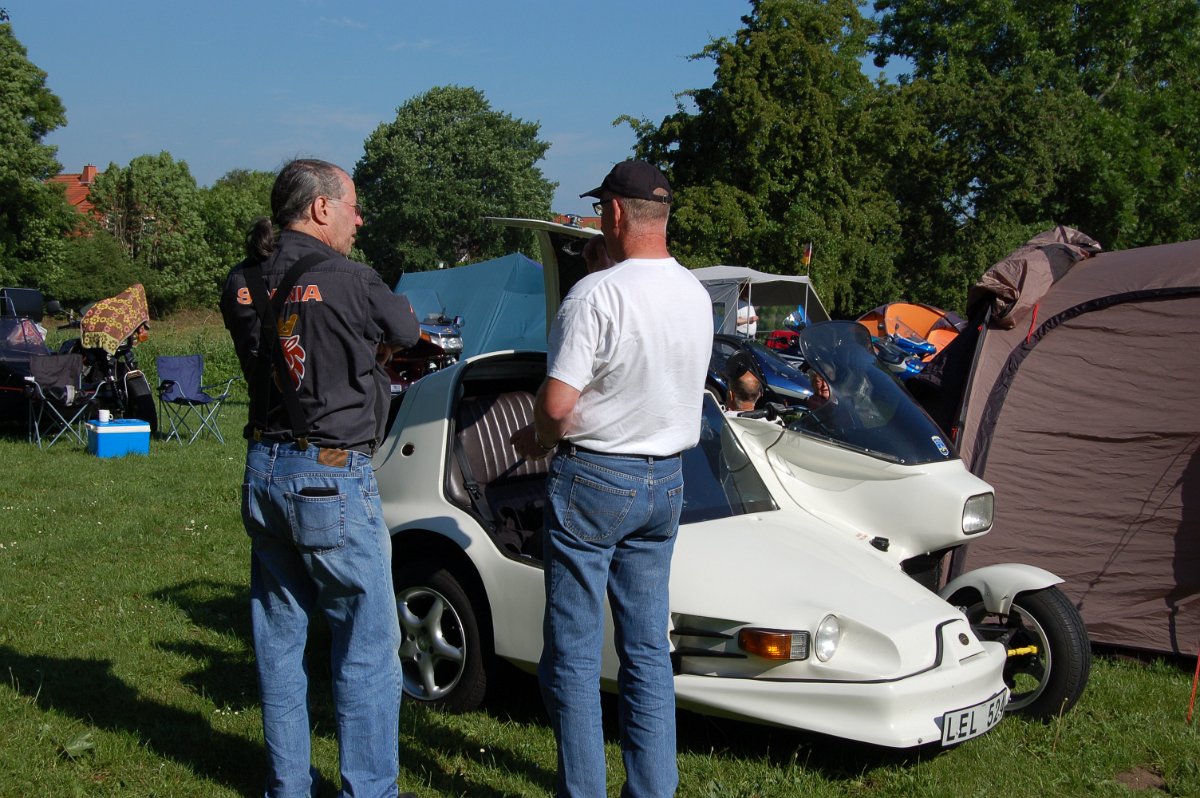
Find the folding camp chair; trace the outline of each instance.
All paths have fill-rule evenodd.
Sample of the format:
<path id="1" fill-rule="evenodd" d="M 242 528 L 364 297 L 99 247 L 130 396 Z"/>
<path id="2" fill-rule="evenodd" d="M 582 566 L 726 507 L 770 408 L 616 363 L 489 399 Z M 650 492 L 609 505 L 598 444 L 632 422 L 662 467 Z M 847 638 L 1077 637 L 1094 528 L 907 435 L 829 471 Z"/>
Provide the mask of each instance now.
<path id="1" fill-rule="evenodd" d="M 29 439 L 38 443 L 39 448 L 49 448 L 65 434 L 86 446 L 86 442 L 80 430 L 94 404 L 95 389 L 85 389 L 82 383 L 83 363 L 81 354 L 32 355 L 29 361 L 29 374 L 26 378 L 26 392 L 29 402 Z"/>
<path id="2" fill-rule="evenodd" d="M 220 442 L 225 443 L 217 423 L 223 403 L 230 396 L 230 386 L 238 377 L 230 378 L 215 396 L 211 392 L 219 386 L 202 384 L 204 361 L 203 355 L 183 356 L 160 356 L 156 360 L 160 382 L 159 390 L 160 419 L 166 419 L 169 430 L 165 440 L 177 439 L 182 445 L 186 435 L 188 444 L 194 442 L 206 428 Z"/>

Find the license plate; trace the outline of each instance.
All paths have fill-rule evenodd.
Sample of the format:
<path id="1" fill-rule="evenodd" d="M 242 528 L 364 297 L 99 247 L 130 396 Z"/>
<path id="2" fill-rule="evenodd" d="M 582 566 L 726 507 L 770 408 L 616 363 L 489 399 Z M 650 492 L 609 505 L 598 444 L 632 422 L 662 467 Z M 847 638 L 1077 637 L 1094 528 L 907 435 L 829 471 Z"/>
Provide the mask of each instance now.
<path id="1" fill-rule="evenodd" d="M 1001 720 L 1007 700 L 1007 691 L 1001 691 L 985 701 L 970 707 L 945 713 L 941 718 L 942 736 L 942 745 L 951 745 L 981 735 L 993 727 Z"/>

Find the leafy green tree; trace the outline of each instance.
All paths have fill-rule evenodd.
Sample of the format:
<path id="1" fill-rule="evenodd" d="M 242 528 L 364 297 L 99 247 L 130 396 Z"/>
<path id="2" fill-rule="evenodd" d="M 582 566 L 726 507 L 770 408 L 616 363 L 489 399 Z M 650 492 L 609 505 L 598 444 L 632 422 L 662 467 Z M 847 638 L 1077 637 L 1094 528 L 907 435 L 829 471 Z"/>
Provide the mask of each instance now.
<path id="1" fill-rule="evenodd" d="M 68 237 L 64 243 L 62 267 L 43 288 L 51 296 L 57 299 L 67 308 L 78 308 L 87 303 L 117 294 L 140 279 L 123 246 L 108 232 L 93 225 L 88 225 L 88 230 L 82 234 Z"/>
<path id="2" fill-rule="evenodd" d="M 245 258 L 244 243 L 250 224 L 260 216 L 270 216 L 270 193 L 275 177 L 274 173 L 252 170 L 236 169 L 221 177 L 211 187 L 202 190 L 203 202 L 201 212 L 205 228 L 205 239 L 215 262 L 228 269 Z"/>
<path id="3" fill-rule="evenodd" d="M 124 248 L 146 288 L 148 301 L 159 314 L 181 307 L 213 305 L 228 267 L 217 263 L 205 240 L 205 227 L 202 215 L 203 198 L 185 161 L 176 162 L 168 152 L 138 156 L 125 168 L 112 164 L 95 179 L 90 196 L 96 211 L 104 217 L 106 229 Z"/>
<path id="4" fill-rule="evenodd" d="M 835 314 L 848 315 L 890 297 L 896 288 L 892 265 L 897 220 L 878 150 L 884 120 L 877 111 L 877 91 L 859 67 L 873 25 L 859 13 L 856 0 L 755 0 L 734 37 L 714 40 L 698 56 L 715 62 L 714 85 L 682 94 L 697 110 L 679 109 L 659 125 L 628 119 L 637 134 L 636 154 L 663 167 L 678 191 L 672 226 L 673 251 L 690 265 L 733 263 L 785 274 L 803 274 L 802 254 L 809 241 L 816 251 L 810 274 L 819 293 Z"/>
<path id="5" fill-rule="evenodd" d="M 0 21 L 0 283 L 41 287 L 44 274 L 59 267 L 62 255 L 63 237 L 79 219 L 66 202 L 61 187 L 43 182 L 60 171 L 55 147 L 41 143 L 46 134 L 66 123 L 60 99 L 45 87 L 46 74 L 28 60 L 25 48 L 15 37 L 11 24 Z"/>
<path id="6" fill-rule="evenodd" d="M 878 0 L 881 33 L 876 45 L 877 63 L 898 55 L 912 64 L 895 98 L 897 117 L 908 119 L 893 135 L 901 156 L 893 159 L 890 180 L 903 213 L 901 270 L 912 292 L 949 307 L 963 300 L 965 287 L 987 266 L 1036 232 L 1061 222 L 1089 233 L 1109 250 L 1200 237 L 1200 205 L 1197 201 L 1196 167 L 1200 162 L 1200 131 L 1194 123 L 1200 106 L 1200 5 L 1191 0 L 1131 4 L 1108 2 L 1081 4 L 976 0 Z"/>
<path id="7" fill-rule="evenodd" d="M 551 197 L 557 185 L 545 179 L 537 165 L 550 145 L 537 139 L 539 126 L 493 110 L 482 93 L 472 87 L 436 87 L 398 107 L 395 121 L 382 124 L 366 139 L 364 156 L 355 167 L 354 178 L 366 219 L 357 243 L 390 284 L 405 270 L 424 270 L 497 256 L 518 248 L 527 237 L 484 220 L 485 215 L 549 218 Z"/>

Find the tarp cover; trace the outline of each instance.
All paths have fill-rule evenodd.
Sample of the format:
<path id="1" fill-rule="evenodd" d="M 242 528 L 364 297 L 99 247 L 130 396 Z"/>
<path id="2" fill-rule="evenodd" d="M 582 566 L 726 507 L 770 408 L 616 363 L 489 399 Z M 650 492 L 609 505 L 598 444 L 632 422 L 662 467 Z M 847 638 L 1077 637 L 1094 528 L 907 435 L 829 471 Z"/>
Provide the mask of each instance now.
<path id="1" fill-rule="evenodd" d="M 546 331 L 545 291 L 541 265 L 516 252 L 500 258 L 465 266 L 429 271 L 405 273 L 396 284 L 395 293 L 402 294 L 409 288 L 427 288 L 436 291 L 444 304 L 446 316 L 462 316 L 463 358 L 482 353 L 510 349 L 543 351 L 547 348 Z"/>
<path id="2" fill-rule="evenodd" d="M 94 303 L 80 321 L 83 348 L 102 348 L 110 354 L 115 354 L 121 343 L 140 327 L 149 323 L 148 308 L 144 287 L 138 282 L 117 295 Z"/>
<path id="3" fill-rule="evenodd" d="M 960 418 L 959 451 L 972 470 L 996 489 L 995 526 L 988 536 L 970 544 L 954 565 L 970 569 L 997 562 L 1024 562 L 1042 567 L 1067 580 L 1060 588 L 1079 607 L 1093 642 L 1192 655 L 1200 642 L 1200 415 L 1195 409 L 1200 386 L 1196 341 L 1200 332 L 1200 240 L 1087 256 L 1093 246 L 1053 239 L 1024 247 L 988 272 L 972 297 L 992 301 L 993 321 L 983 330 Z"/>

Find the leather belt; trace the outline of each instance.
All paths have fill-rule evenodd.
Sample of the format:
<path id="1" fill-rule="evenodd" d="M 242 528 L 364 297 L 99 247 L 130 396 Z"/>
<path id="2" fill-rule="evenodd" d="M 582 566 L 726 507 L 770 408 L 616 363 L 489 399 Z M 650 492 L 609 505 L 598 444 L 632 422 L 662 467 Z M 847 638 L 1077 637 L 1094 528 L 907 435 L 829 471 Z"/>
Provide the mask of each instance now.
<path id="1" fill-rule="evenodd" d="M 677 453 L 666 455 L 651 455 L 631 454 L 607 452 L 591 449 L 564 440 L 559 442 L 558 447 L 559 452 L 571 455 L 578 453 L 582 453 L 602 456 L 644 460 L 664 460 L 678 457 L 681 453 Z"/>
<path id="2" fill-rule="evenodd" d="M 251 438 L 257 442 L 285 444 L 292 444 L 302 451 L 310 445 L 318 449 L 317 461 L 323 465 L 334 467 L 343 467 L 348 463 L 350 451 L 365 454 L 369 457 L 374 455 L 374 447 L 369 444 L 364 444 L 343 448 L 325 447 L 303 441 L 282 439 L 266 434 L 260 429 L 255 428 L 252 432 Z"/>

